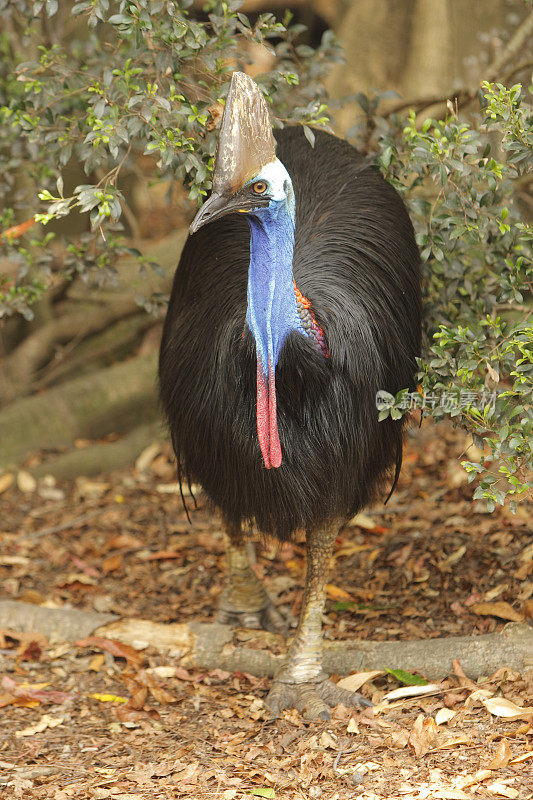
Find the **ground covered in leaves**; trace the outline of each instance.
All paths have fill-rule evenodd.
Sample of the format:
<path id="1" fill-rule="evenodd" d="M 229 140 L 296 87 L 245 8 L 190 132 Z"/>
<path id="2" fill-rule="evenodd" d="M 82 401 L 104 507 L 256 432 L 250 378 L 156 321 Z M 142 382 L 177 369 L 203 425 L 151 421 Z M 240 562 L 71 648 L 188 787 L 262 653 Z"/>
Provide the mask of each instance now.
<path id="1" fill-rule="evenodd" d="M 245 674 L 186 670 L 162 653 L 92 639 L 69 645 L 4 630 L 0 642 L 0 796 L 18 798 L 132 800 L 181 797 L 239 799 L 246 797 L 390 800 L 397 798 L 527 798 L 533 796 L 533 669 L 521 676 L 504 668 L 473 683 L 461 671 L 459 651 L 454 672 L 429 694 L 408 698 L 383 698 L 400 683 L 385 671 L 352 678 L 377 705 L 360 713 L 339 706 L 329 723 L 307 723 L 295 711 L 273 721 L 263 703 L 270 681 Z M 336 547 L 324 623 L 326 638 L 417 639 L 499 631 L 507 621 L 522 621 L 533 616 L 531 509 L 523 505 L 515 516 L 500 508 L 492 515 L 471 500 L 472 491 L 457 460 L 465 446 L 464 435 L 448 426 L 425 425 L 409 435 L 400 486 L 389 503 L 364 512 L 340 533 Z M 189 496 L 190 524 L 182 508 L 167 443 L 155 443 L 138 458 L 135 469 L 99 478 L 59 484 L 49 477 L 36 483 L 26 469 L 0 477 L 0 597 L 56 607 L 77 607 L 160 621 L 211 620 L 222 588 L 225 557 L 218 519 L 199 494 L 196 507 Z M 303 540 L 288 544 L 262 543 L 255 568 L 281 611 L 291 618 L 299 613 L 305 560 Z"/>

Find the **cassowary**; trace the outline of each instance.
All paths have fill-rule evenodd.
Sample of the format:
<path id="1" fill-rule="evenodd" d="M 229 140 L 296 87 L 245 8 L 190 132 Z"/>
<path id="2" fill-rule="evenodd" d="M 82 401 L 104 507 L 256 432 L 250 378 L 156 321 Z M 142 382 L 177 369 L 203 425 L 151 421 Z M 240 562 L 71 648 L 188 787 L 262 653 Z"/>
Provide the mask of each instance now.
<path id="1" fill-rule="evenodd" d="M 283 622 L 248 563 L 242 528 L 253 522 L 260 532 L 285 540 L 300 529 L 307 533 L 307 572 L 301 616 L 284 665 L 266 700 L 274 712 L 295 706 L 309 718 L 329 719 L 328 706 L 368 704 L 361 696 L 338 689 L 323 672 L 321 628 L 329 561 L 340 526 L 384 490 L 384 482 L 401 463 L 402 420 L 377 421 L 376 394 L 380 389 L 392 393 L 413 385 L 420 342 L 421 314 L 419 257 L 409 216 L 398 194 L 354 148 L 332 135 L 317 130 L 313 148 L 300 127 L 287 127 L 274 135 L 263 95 L 251 77 L 235 72 L 226 102 L 215 161 L 212 193 L 194 219 L 177 270 L 164 329 L 160 358 L 160 391 L 177 459 L 179 477 L 198 481 L 222 513 L 227 549 L 228 583 L 219 608 L 220 621 L 251 627 L 278 628 Z"/>

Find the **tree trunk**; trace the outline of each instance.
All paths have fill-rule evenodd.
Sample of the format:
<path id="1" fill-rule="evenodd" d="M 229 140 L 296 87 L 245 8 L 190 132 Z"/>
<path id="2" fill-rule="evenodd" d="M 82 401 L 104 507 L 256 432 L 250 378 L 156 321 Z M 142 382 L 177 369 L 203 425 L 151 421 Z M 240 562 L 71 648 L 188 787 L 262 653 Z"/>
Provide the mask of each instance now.
<path id="1" fill-rule="evenodd" d="M 0 410 L 0 470 L 19 462 L 30 452 L 49 447 L 70 446 L 76 438 L 97 439 L 109 433 L 127 431 L 141 423 L 158 418 L 158 407 L 156 395 L 156 381 L 157 359 L 155 354 L 135 357 L 111 367 L 77 378 L 39 395 L 22 399 Z"/>

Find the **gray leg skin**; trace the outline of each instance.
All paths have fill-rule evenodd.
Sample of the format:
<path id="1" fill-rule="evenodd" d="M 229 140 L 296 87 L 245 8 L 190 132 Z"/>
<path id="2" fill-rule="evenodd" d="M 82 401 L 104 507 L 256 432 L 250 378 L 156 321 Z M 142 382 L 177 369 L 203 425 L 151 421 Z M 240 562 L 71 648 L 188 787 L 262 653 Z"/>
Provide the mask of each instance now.
<path id="1" fill-rule="evenodd" d="M 241 531 L 232 529 L 227 525 L 225 535 L 227 562 L 227 585 L 221 597 L 217 617 L 217 621 L 231 626 L 266 630 L 277 633 L 286 633 L 286 623 L 284 619 L 274 606 L 266 591 L 252 570 Z"/>
<path id="2" fill-rule="evenodd" d="M 289 648 L 287 663 L 278 674 L 266 699 L 266 703 L 276 716 L 283 708 L 296 708 L 308 720 L 328 720 L 332 717 L 329 708 L 342 702 L 347 707 L 367 707 L 373 705 L 359 694 L 340 689 L 328 679 L 322 668 L 322 616 L 325 603 L 325 590 L 329 564 L 334 542 L 341 524 L 337 523 L 324 531 L 309 533 L 307 539 L 307 574 L 301 614 L 296 632 Z"/>

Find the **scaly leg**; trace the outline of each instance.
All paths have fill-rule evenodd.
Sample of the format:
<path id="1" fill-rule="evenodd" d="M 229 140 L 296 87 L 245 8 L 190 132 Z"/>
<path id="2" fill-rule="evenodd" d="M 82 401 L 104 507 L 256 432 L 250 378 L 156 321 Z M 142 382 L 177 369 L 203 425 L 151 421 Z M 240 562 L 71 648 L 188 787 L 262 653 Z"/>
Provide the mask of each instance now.
<path id="1" fill-rule="evenodd" d="M 340 526 L 337 522 L 324 531 L 307 533 L 307 573 L 301 614 L 295 636 L 289 648 L 287 662 L 275 679 L 266 701 L 274 714 L 287 707 L 295 707 L 308 719 L 330 719 L 331 715 L 328 706 L 335 706 L 341 702 L 348 707 L 373 705 L 358 693 L 340 689 L 328 679 L 322 668 L 322 616 L 325 603 L 325 592 L 329 563 L 335 539 Z"/>
<path id="2" fill-rule="evenodd" d="M 227 525 L 224 535 L 226 547 L 227 565 L 227 585 L 221 597 L 217 617 L 219 622 L 237 627 L 263 629 L 278 633 L 286 633 L 286 623 L 281 615 L 274 606 L 263 586 L 251 568 L 241 530 Z"/>

